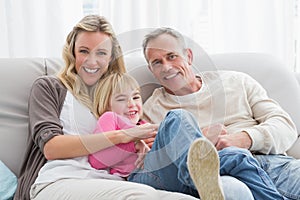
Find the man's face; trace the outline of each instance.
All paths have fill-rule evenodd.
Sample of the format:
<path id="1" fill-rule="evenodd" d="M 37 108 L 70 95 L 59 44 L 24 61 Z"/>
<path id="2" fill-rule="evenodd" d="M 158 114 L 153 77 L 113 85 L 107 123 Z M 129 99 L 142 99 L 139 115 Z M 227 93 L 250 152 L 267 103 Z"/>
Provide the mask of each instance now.
<path id="1" fill-rule="evenodd" d="M 188 93 L 186 92 L 191 90 L 191 85 L 195 80 L 195 76 L 193 72 L 191 67 L 192 59 L 192 52 L 188 49 L 184 49 L 177 40 L 177 39 L 172 36 L 168 34 L 163 34 L 158 37 L 154 39 L 149 41 L 145 54 L 149 64 L 149 68 L 155 77 L 167 90 L 170 93 L 178 95 L 183 95 Z"/>

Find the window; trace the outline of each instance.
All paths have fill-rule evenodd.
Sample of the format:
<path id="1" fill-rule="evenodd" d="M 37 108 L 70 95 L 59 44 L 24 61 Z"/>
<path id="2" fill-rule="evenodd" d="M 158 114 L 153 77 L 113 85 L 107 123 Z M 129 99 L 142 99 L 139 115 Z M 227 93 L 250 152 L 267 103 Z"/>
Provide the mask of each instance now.
<path id="1" fill-rule="evenodd" d="M 83 0 L 83 13 L 84 15 L 95 14 L 99 14 L 99 5 L 98 7 L 99 1 L 95 0 Z"/>

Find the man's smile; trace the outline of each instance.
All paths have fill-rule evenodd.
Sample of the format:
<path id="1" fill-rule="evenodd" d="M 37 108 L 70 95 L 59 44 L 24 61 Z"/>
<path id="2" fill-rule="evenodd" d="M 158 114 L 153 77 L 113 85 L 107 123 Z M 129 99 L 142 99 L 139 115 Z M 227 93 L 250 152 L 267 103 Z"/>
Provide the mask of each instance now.
<path id="1" fill-rule="evenodd" d="M 178 72 L 174 73 L 173 73 L 169 75 L 164 77 L 165 80 L 169 80 L 175 77 L 180 73 Z"/>

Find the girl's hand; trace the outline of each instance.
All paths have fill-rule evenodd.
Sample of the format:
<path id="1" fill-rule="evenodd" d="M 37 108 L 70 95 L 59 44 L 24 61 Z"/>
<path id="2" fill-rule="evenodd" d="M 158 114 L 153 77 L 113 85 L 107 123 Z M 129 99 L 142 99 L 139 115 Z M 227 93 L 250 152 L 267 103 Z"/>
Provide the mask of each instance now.
<path id="1" fill-rule="evenodd" d="M 126 143 L 131 141 L 135 141 L 148 138 L 155 137 L 157 133 L 157 130 L 159 125 L 157 124 L 152 124 L 149 123 L 141 125 L 128 129 L 124 130 L 122 130 L 126 137 L 125 137 L 123 142 Z"/>
<path id="2" fill-rule="evenodd" d="M 136 142 L 135 146 L 137 153 L 138 157 L 135 163 L 136 167 L 139 168 L 143 168 L 144 166 L 144 159 L 147 153 L 150 149 L 146 143 L 145 145 L 145 142 L 141 140 L 140 140 Z"/>

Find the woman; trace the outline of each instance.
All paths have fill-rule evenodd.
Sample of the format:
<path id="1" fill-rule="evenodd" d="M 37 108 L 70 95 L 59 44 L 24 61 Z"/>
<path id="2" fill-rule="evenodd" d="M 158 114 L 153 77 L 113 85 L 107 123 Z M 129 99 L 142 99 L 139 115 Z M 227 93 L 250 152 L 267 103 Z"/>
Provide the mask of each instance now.
<path id="1" fill-rule="evenodd" d="M 125 69 L 121 49 L 110 24 L 103 17 L 92 15 L 83 18 L 68 35 L 64 48 L 63 55 L 66 65 L 57 77 L 41 77 L 36 80 L 32 88 L 29 101 L 29 141 L 21 171 L 17 190 L 14 199 L 116 199 L 122 196 L 129 196 L 136 199 L 163 199 L 164 194 L 173 199 L 186 198 L 194 198 L 177 193 L 160 192 L 148 186 L 124 181 L 120 177 L 110 174 L 104 170 L 95 170 L 88 164 L 88 154 L 96 152 L 115 144 L 131 142 L 143 138 L 153 137 L 156 133 L 157 125 L 151 125 L 135 127 L 126 132 L 120 130 L 107 132 L 100 134 L 91 134 L 96 125 L 97 119 L 97 112 L 93 105 L 93 99 L 96 94 L 97 88 L 101 87 L 100 80 L 109 74 L 117 72 L 124 73 Z"/>

